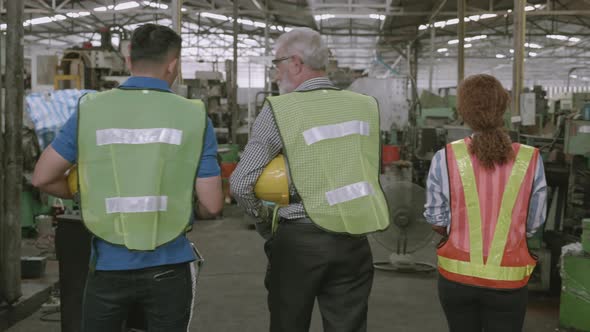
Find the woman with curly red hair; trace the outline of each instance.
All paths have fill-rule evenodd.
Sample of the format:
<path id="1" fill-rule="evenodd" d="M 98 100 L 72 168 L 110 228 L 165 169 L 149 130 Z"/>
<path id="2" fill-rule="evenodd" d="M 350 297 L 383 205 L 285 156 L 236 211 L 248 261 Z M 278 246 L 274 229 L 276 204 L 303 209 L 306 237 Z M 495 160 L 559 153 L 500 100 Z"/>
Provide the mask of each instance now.
<path id="1" fill-rule="evenodd" d="M 509 95 L 497 79 L 490 75 L 481 74 L 468 77 L 458 86 L 458 112 L 466 123 L 473 131 L 473 135 L 451 143 L 434 155 L 427 182 L 427 201 L 424 215 L 435 231 L 445 236 L 437 250 L 439 277 L 439 297 L 451 332 L 517 332 L 522 330 L 528 297 L 527 284 L 536 263 L 536 257 L 529 253 L 526 239 L 537 231 L 545 221 L 546 185 L 542 161 L 537 149 L 522 144 L 512 143 L 504 127 L 503 115 L 509 102 Z"/>

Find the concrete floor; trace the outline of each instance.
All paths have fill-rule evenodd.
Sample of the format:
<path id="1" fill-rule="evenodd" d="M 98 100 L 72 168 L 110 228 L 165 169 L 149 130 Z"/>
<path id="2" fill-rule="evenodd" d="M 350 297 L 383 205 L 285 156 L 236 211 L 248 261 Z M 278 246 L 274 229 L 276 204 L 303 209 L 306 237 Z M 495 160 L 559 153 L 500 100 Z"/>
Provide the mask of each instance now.
<path id="1" fill-rule="evenodd" d="M 248 229 L 249 219 L 244 217 L 241 210 L 234 205 L 226 207 L 224 219 L 198 222 L 190 236 L 195 242 L 206 260 L 198 285 L 198 302 L 193 322 L 190 330 L 204 332 L 259 332 L 268 330 L 268 318 L 266 306 L 266 293 L 263 283 L 266 259 L 263 253 L 263 239 L 254 231 Z M 377 271 L 375 275 L 374 283 L 370 301 L 368 330 L 372 332 L 399 331 L 404 332 L 447 331 L 446 321 L 438 301 L 435 274 L 423 275 L 388 273 Z M 530 297 L 524 332 L 557 332 L 558 318 L 558 298 L 549 298 L 541 294 L 532 293 Z M 9 329 L 8 332 L 42 331 L 55 332 L 60 331 L 59 323 L 40 321 L 42 310 Z M 416 254 L 420 260 L 435 262 L 434 243 Z M 387 260 L 388 252 L 372 240 L 375 260 Z M 322 332 L 320 316 L 317 309 L 313 316 L 311 332 Z"/>

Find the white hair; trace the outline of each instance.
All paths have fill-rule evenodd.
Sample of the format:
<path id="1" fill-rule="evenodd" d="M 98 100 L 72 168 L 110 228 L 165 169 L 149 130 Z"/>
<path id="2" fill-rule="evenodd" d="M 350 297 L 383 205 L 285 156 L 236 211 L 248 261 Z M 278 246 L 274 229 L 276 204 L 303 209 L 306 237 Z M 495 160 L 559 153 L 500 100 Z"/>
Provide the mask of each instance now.
<path id="1" fill-rule="evenodd" d="M 295 55 L 300 56 L 304 64 L 315 70 L 324 70 L 328 63 L 329 51 L 318 32 L 306 27 L 302 28 L 295 28 L 279 37 L 276 41 L 274 48 L 275 52 L 279 50 L 283 51 L 285 56 L 291 56 Z"/>

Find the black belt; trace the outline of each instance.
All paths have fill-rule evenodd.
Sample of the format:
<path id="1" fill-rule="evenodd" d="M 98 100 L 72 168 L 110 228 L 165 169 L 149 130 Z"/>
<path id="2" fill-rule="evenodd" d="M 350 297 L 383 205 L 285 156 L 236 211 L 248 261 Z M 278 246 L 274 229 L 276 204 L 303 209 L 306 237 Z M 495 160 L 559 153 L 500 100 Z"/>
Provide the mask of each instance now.
<path id="1" fill-rule="evenodd" d="M 279 222 L 281 223 L 296 224 L 313 224 L 313 222 L 311 219 L 307 218 L 288 219 L 284 218 L 281 217 Z"/>

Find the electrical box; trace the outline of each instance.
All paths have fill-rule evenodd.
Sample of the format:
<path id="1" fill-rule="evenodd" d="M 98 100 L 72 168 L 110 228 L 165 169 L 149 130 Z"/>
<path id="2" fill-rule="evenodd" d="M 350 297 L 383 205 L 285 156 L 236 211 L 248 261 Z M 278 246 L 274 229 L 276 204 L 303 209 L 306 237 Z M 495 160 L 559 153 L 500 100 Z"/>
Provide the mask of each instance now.
<path id="1" fill-rule="evenodd" d="M 590 156 L 590 121 L 582 120 L 569 120 L 566 122 L 565 137 L 565 152 L 569 154 L 577 155 Z"/>

